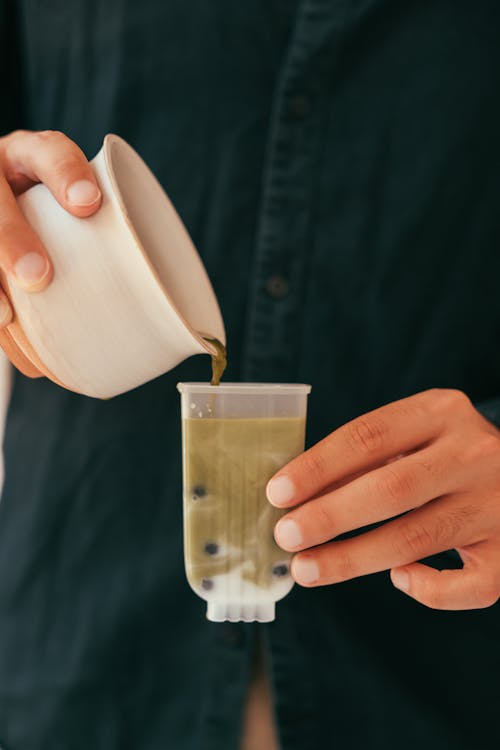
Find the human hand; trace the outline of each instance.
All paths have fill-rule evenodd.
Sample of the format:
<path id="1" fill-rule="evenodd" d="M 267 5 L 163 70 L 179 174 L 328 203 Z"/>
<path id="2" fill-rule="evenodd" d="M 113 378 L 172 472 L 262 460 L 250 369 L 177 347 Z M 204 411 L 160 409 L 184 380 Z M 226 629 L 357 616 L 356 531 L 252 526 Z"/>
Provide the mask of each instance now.
<path id="1" fill-rule="evenodd" d="M 63 134 L 55 131 L 16 131 L 0 139 L 0 268 L 18 285 L 30 292 L 41 291 L 51 282 L 53 271 L 48 254 L 37 235 L 27 222 L 18 206 L 15 197 L 36 183 L 44 182 L 62 207 L 75 216 L 83 218 L 95 213 L 101 202 L 101 194 L 91 168 L 85 156 L 78 146 Z M 12 310 L 4 290 L 0 288 L 0 330 L 12 321 Z"/>
<path id="2" fill-rule="evenodd" d="M 362 416 L 343 426 L 281 469 L 269 482 L 267 491 L 270 502 L 280 508 L 296 508 L 279 519 L 275 529 L 276 542 L 285 550 L 299 552 L 292 560 L 292 575 L 298 583 L 308 587 L 336 583 L 390 568 L 393 585 L 421 603 L 435 609 L 471 609 L 492 606 L 500 596 L 500 432 L 475 409 L 466 395 L 459 391 L 433 389 L 388 405 Z M 463 569 L 439 571 L 415 561 L 452 548 L 458 551 L 464 564 Z M 388 519 L 394 520 L 349 539 L 330 541 L 340 535 Z"/>

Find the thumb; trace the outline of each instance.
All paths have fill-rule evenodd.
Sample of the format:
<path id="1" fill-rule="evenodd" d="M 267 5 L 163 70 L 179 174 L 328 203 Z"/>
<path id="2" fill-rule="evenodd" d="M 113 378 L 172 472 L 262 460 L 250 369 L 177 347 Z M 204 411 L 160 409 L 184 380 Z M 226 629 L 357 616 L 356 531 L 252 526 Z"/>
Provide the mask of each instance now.
<path id="1" fill-rule="evenodd" d="M 471 547 L 458 550 L 464 561 L 464 567 L 459 570 L 437 570 L 419 562 L 391 569 L 390 575 L 393 585 L 417 601 L 430 608 L 442 610 L 464 610 L 486 608 L 496 603 L 500 596 L 500 552 L 496 546 L 489 542 L 482 542 Z M 473 556 L 467 553 L 473 550 Z"/>

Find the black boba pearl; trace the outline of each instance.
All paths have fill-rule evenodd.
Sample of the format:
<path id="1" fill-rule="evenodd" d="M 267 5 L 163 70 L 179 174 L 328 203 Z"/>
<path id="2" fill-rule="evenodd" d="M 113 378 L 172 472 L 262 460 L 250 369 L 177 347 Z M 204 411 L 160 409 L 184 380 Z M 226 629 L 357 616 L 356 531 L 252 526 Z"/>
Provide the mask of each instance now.
<path id="1" fill-rule="evenodd" d="M 275 565 L 272 570 L 273 575 L 277 577 L 282 577 L 288 574 L 288 566 L 284 564 L 278 564 L 280 565 Z"/>
<path id="2" fill-rule="evenodd" d="M 209 542 L 205 544 L 204 550 L 205 554 L 209 555 L 210 556 L 214 556 L 218 554 L 219 549 L 218 545 L 214 542 Z"/>
<path id="3" fill-rule="evenodd" d="M 192 496 L 194 500 L 197 500 L 202 498 L 206 496 L 207 492 L 205 487 L 202 485 L 197 485 L 192 488 Z"/>
<path id="4" fill-rule="evenodd" d="M 213 589 L 214 585 L 213 581 L 210 579 L 205 578 L 201 580 L 201 586 L 204 590 L 208 591 L 212 589 Z"/>

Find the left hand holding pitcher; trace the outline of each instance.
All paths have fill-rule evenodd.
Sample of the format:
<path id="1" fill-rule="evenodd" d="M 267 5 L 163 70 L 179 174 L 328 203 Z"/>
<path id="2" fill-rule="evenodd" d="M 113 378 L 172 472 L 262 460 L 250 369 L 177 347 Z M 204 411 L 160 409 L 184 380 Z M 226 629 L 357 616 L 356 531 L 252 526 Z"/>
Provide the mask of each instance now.
<path id="1" fill-rule="evenodd" d="M 101 193 L 89 163 L 81 149 L 63 133 L 51 130 L 36 132 L 17 130 L 0 139 L 0 265 L 5 273 L 18 285 L 29 292 L 37 292 L 46 288 L 52 279 L 53 269 L 46 249 L 23 215 L 15 198 L 38 182 L 44 183 L 62 207 L 75 216 L 82 218 L 92 215 L 98 210 L 101 202 Z M 0 329 L 9 324 L 13 316 L 12 309 L 4 290 L 0 288 Z"/>

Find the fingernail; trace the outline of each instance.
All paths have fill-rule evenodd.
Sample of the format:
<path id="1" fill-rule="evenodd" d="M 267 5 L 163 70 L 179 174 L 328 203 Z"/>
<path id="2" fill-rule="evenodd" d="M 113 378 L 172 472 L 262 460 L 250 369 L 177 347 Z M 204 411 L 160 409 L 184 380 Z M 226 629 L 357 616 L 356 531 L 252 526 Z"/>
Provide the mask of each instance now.
<path id="1" fill-rule="evenodd" d="M 20 258 L 15 264 L 13 268 L 15 279 L 20 286 L 30 291 L 36 291 L 42 284 L 50 272 L 50 265 L 47 259 L 38 253 L 34 252 L 29 252 Z"/>
<path id="2" fill-rule="evenodd" d="M 303 558 L 299 557 L 294 559 L 292 565 L 292 571 L 294 579 L 300 584 L 309 584 L 319 580 L 319 569 L 317 563 L 313 560 L 309 558 Z"/>
<path id="3" fill-rule="evenodd" d="M 266 489 L 267 497 L 270 503 L 277 506 L 285 505 L 293 499 L 295 492 L 294 486 L 290 479 L 286 475 L 282 475 L 270 480 Z"/>
<path id="4" fill-rule="evenodd" d="M 79 180 L 75 182 L 68 188 L 66 193 L 67 199 L 70 203 L 76 206 L 89 206 L 95 203 L 100 197 L 101 193 L 98 187 L 92 182 L 88 180 Z"/>
<path id="5" fill-rule="evenodd" d="M 294 549 L 302 546 L 303 536 L 299 526 L 295 520 L 284 518 L 277 523 L 275 531 L 275 537 L 278 544 L 285 549 Z"/>
<path id="6" fill-rule="evenodd" d="M 406 593 L 409 591 L 410 584 L 409 575 L 404 569 L 391 570 L 391 579 L 394 586 L 400 590 Z"/>
<path id="7" fill-rule="evenodd" d="M 13 316 L 11 307 L 6 299 L 0 296 L 0 329 L 1 329 L 8 325 L 12 320 Z"/>

